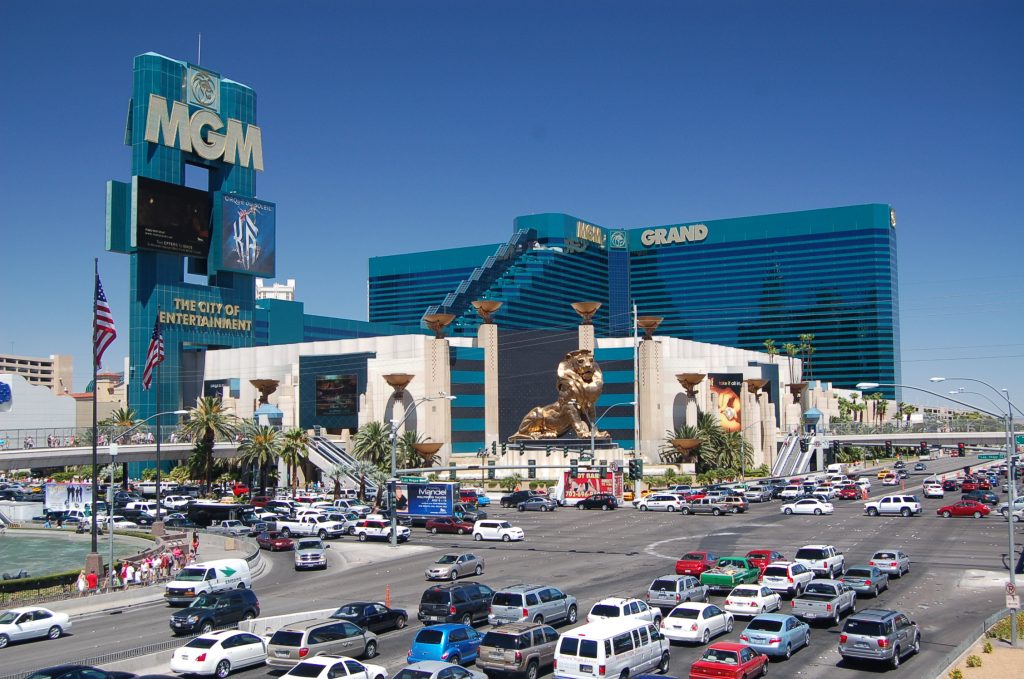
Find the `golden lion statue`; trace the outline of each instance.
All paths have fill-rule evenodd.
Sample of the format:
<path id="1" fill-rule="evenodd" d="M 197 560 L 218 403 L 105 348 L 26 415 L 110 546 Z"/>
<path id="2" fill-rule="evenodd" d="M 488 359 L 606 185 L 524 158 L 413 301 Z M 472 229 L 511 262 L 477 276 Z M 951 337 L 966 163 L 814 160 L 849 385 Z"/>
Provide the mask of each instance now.
<path id="1" fill-rule="evenodd" d="M 578 350 L 567 353 L 558 366 L 556 384 L 558 399 L 556 403 L 532 408 L 522 421 L 517 432 L 508 439 L 512 441 L 562 438 L 571 431 L 578 438 L 589 438 L 596 416 L 595 404 L 603 389 L 603 378 L 602 371 L 589 350 Z M 609 438 L 608 432 L 594 430 L 594 438 Z"/>

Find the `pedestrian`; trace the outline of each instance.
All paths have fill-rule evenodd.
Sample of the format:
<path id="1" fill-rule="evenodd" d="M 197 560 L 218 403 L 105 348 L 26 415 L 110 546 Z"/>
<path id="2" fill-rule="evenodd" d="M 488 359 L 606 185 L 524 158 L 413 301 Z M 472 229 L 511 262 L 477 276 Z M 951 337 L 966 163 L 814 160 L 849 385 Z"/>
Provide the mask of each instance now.
<path id="1" fill-rule="evenodd" d="M 86 592 L 87 586 L 87 582 L 86 573 L 84 569 L 80 573 L 77 580 L 77 588 L 80 597 L 84 596 Z"/>
<path id="2" fill-rule="evenodd" d="M 192 540 L 192 553 L 194 556 L 198 556 L 199 546 L 199 536 L 198 531 L 193 531 Z"/>
<path id="3" fill-rule="evenodd" d="M 167 552 L 163 552 L 161 556 L 160 562 L 161 572 L 161 577 L 168 577 L 170 573 L 170 566 L 171 562 L 169 554 Z"/>
<path id="4" fill-rule="evenodd" d="M 144 566 L 144 561 L 140 566 L 135 569 L 134 576 L 134 584 L 142 586 L 143 582 L 142 575 L 143 573 L 142 566 Z"/>
<path id="5" fill-rule="evenodd" d="M 180 546 L 175 546 L 173 550 L 173 556 L 177 566 L 180 569 L 183 565 L 183 554 L 182 550 Z"/>
<path id="6" fill-rule="evenodd" d="M 151 570 L 149 560 L 147 558 L 141 562 L 138 573 L 138 582 L 141 584 L 149 584 L 150 572 Z"/>
<path id="7" fill-rule="evenodd" d="M 127 562 L 123 562 L 120 570 L 119 579 L 120 584 L 122 588 L 127 589 L 129 582 L 128 584 L 127 570 L 128 566 Z"/>
<path id="8" fill-rule="evenodd" d="M 125 585 L 126 589 L 135 583 L 136 571 L 135 566 L 130 562 L 128 562 L 125 574 Z"/>
<path id="9" fill-rule="evenodd" d="M 98 577 L 95 571 L 90 571 L 86 577 L 87 585 L 89 593 L 94 593 L 97 591 L 98 583 Z"/>

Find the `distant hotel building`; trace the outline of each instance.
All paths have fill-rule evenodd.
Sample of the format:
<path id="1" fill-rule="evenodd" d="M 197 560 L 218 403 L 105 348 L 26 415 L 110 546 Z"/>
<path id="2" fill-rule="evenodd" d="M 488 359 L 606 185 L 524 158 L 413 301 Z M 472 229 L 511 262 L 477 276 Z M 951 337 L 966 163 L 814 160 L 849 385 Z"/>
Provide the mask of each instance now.
<path id="1" fill-rule="evenodd" d="M 51 355 L 47 358 L 4 354 L 0 354 L 0 374 L 17 374 L 22 376 L 30 385 L 47 387 L 56 394 L 69 394 L 73 387 L 73 357 L 69 355 Z"/>

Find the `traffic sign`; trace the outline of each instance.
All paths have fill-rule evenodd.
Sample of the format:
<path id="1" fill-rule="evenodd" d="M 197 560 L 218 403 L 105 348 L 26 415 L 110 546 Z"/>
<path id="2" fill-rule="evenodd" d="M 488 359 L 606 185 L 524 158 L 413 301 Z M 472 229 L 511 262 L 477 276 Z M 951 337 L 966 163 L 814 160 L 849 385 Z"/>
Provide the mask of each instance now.
<path id="1" fill-rule="evenodd" d="M 1017 445 L 1024 445 L 1024 434 L 1016 434 L 1015 437 L 1015 441 Z"/>
<path id="2" fill-rule="evenodd" d="M 1020 599 L 1019 595 L 1006 595 L 1006 608 L 1015 610 L 1020 609 Z"/>
<path id="3" fill-rule="evenodd" d="M 978 456 L 978 460 L 990 460 L 1003 459 L 1005 456 L 1002 454 L 982 454 Z"/>
<path id="4" fill-rule="evenodd" d="M 1012 596 L 1016 595 L 1016 588 L 1014 583 L 1007 582 L 1005 586 L 1005 591 L 1008 596 Z"/>
<path id="5" fill-rule="evenodd" d="M 426 477 L 418 476 L 402 476 L 399 478 L 399 482 L 404 483 L 423 483 L 427 482 Z"/>

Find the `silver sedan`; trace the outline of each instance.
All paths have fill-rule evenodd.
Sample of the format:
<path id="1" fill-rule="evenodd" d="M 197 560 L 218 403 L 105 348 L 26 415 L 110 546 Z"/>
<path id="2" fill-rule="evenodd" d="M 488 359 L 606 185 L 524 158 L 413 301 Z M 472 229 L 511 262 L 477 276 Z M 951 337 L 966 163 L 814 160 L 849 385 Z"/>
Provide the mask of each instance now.
<path id="1" fill-rule="evenodd" d="M 426 569 L 425 576 L 427 580 L 455 580 L 461 575 L 475 574 L 479 575 L 484 572 L 485 562 L 483 558 L 471 553 L 449 553 L 443 555 L 432 565 Z"/>
<path id="2" fill-rule="evenodd" d="M 901 550 L 895 549 L 886 549 L 876 551 L 869 561 L 869 565 L 874 566 L 891 576 L 900 577 L 905 573 L 910 573 L 910 559 L 908 555 Z"/>
<path id="3" fill-rule="evenodd" d="M 521 502 L 517 505 L 518 511 L 539 511 L 543 512 L 554 511 L 558 507 L 557 502 L 548 497 L 536 496 Z"/>

